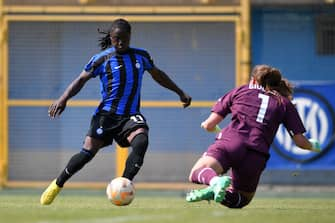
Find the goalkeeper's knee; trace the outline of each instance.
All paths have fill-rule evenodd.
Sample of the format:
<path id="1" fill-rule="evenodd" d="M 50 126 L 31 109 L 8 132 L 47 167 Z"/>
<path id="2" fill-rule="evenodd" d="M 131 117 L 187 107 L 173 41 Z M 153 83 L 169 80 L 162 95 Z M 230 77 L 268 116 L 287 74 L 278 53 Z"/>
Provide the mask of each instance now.
<path id="1" fill-rule="evenodd" d="M 249 204 L 252 199 L 245 196 L 238 192 L 234 191 L 227 190 L 226 192 L 225 199 L 220 203 L 223 205 L 230 208 L 242 208 L 247 205 Z"/>

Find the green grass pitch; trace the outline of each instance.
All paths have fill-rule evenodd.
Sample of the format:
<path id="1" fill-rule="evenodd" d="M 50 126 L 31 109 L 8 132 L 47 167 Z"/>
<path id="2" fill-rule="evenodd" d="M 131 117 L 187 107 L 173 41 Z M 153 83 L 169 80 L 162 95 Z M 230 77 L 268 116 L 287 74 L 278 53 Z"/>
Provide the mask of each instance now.
<path id="1" fill-rule="evenodd" d="M 103 190 L 84 190 L 64 189 L 56 199 L 50 206 L 40 206 L 39 199 L 42 189 L 5 189 L 0 191 L 0 222 L 5 223 L 107 223 L 120 223 L 124 222 L 131 223 L 164 223 L 168 222 L 179 223 L 213 223 L 218 222 L 223 223 L 259 223 L 263 222 L 270 223 L 335 223 L 335 195 L 332 193 L 322 193 L 318 192 L 310 193 L 257 193 L 252 203 L 242 209 L 229 209 L 213 202 L 209 203 L 205 201 L 193 203 L 187 203 L 184 198 L 184 192 L 168 191 L 150 191 L 146 190 L 138 191 L 134 200 L 129 206 L 119 207 L 115 206 L 108 201 Z"/>

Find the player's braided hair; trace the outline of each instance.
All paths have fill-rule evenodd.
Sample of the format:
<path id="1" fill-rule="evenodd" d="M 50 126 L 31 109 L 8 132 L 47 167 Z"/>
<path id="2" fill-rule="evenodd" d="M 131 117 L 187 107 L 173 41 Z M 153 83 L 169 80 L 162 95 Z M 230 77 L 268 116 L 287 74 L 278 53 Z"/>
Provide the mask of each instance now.
<path id="1" fill-rule="evenodd" d="M 273 92 L 278 93 L 283 96 L 289 98 L 293 93 L 293 86 L 287 79 L 283 78 L 282 77 L 281 72 L 277 69 L 267 65 L 256 65 L 253 70 L 252 73 L 253 78 L 263 87 Z"/>
<path id="2" fill-rule="evenodd" d="M 114 20 L 111 26 L 108 31 L 106 31 L 98 29 L 98 31 L 99 33 L 105 35 L 99 39 L 99 45 L 102 51 L 103 50 L 104 50 L 110 47 L 111 47 L 111 43 L 110 34 L 113 30 L 117 28 L 122 29 L 122 30 L 131 34 L 131 26 L 127 20 L 123 19 L 118 19 Z"/>

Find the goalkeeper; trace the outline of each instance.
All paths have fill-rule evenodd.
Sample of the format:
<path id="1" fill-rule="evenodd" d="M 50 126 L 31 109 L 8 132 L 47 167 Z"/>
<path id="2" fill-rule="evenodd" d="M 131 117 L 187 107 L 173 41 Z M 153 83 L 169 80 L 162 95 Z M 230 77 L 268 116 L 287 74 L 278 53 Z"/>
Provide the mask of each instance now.
<path id="1" fill-rule="evenodd" d="M 230 208 L 241 208 L 249 204 L 255 193 L 261 175 L 269 158 L 269 148 L 272 143 L 278 128 L 282 122 L 297 146 L 303 149 L 318 152 L 320 151 L 320 145 L 315 139 L 308 139 L 303 135 L 306 131 L 297 111 L 295 107 L 291 102 L 293 90 L 292 85 L 285 79 L 283 79 L 279 70 L 267 65 L 256 65 L 252 72 L 252 77 L 250 83 L 232 90 L 218 100 L 212 109 L 212 113 L 200 126 L 209 132 L 219 132 L 215 141 L 195 164 L 190 173 L 189 180 L 194 183 L 210 185 L 204 189 L 194 190 L 187 194 L 186 199 L 189 203 L 204 200 L 212 200 Z M 232 115 L 230 124 L 221 131 L 218 127 L 218 123 L 224 119 L 229 112 Z M 228 170 L 232 170 L 230 176 L 223 176 Z"/>

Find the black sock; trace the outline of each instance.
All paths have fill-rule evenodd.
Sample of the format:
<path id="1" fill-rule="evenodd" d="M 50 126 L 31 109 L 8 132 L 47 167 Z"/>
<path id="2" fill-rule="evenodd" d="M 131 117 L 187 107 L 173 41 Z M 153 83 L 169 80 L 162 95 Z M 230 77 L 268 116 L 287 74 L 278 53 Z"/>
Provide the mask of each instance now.
<path id="1" fill-rule="evenodd" d="M 125 169 L 122 176 L 130 180 L 134 180 L 133 179 L 137 174 L 141 167 L 143 163 L 144 156 L 146 152 L 148 145 L 148 138 L 147 134 L 141 133 L 137 135 L 136 135 L 132 141 L 131 144 L 132 148 L 132 152 L 129 155 L 126 161 Z"/>
<path id="2" fill-rule="evenodd" d="M 84 149 L 83 148 L 80 152 L 72 156 L 72 157 L 69 161 L 66 167 L 58 177 L 56 181 L 56 183 L 59 187 L 63 187 L 64 183 L 74 174 L 78 171 L 87 163 L 93 158 L 95 154 L 94 154 L 88 150 Z"/>

